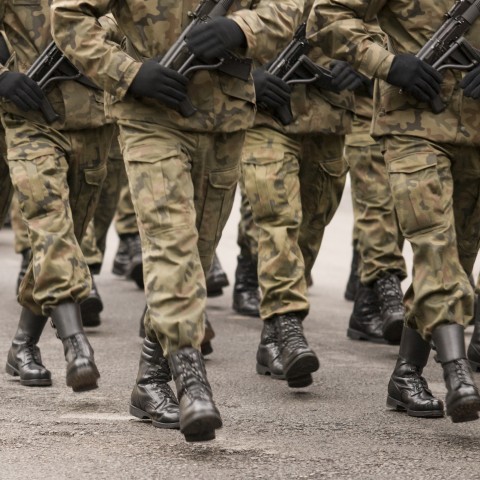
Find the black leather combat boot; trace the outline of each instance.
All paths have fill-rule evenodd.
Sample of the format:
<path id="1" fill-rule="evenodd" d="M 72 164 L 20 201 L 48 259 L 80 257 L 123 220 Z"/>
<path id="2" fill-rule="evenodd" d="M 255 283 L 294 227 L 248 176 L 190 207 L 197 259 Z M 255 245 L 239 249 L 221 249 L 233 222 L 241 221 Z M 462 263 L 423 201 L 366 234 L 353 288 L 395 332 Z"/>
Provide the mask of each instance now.
<path id="1" fill-rule="evenodd" d="M 257 267 L 257 259 L 252 258 L 250 255 L 240 254 L 237 258 L 237 266 L 235 274 L 235 281 L 233 295 L 233 310 L 242 315 L 257 317 L 259 316 L 260 300 Z"/>
<path id="2" fill-rule="evenodd" d="M 10 375 L 20 377 L 20 384 L 27 386 L 49 386 L 52 384 L 50 371 L 46 369 L 42 362 L 40 351 L 37 345 L 44 327 L 47 321 L 47 317 L 36 315 L 29 310 L 23 307 L 20 317 L 19 324 L 7 357 L 6 372 Z"/>
<path id="3" fill-rule="evenodd" d="M 205 330 L 204 337 L 201 344 L 201 351 L 204 356 L 208 355 L 212 353 L 213 353 L 213 348 L 211 342 L 211 340 L 215 337 L 215 333 L 213 328 L 209 320 L 208 319 L 206 311 L 205 313 Z"/>
<path id="4" fill-rule="evenodd" d="M 144 288 L 143 269 L 142 252 L 140 236 L 139 234 L 134 234 L 126 236 L 126 240 L 128 247 L 129 262 L 126 268 L 126 277 L 133 280 L 137 284 L 138 288 L 142 289 Z"/>
<path id="5" fill-rule="evenodd" d="M 141 419 L 150 419 L 154 427 L 165 428 L 179 428 L 179 409 L 178 402 L 173 391 L 168 384 L 172 379 L 170 370 L 167 359 L 163 355 L 163 351 L 160 345 L 145 338 L 143 343 L 136 382 L 131 395 L 130 410 L 130 414 Z"/>
<path id="6" fill-rule="evenodd" d="M 101 324 L 100 313 L 103 309 L 103 303 L 98 291 L 98 290 L 94 281 L 94 277 L 92 274 L 92 287 L 89 294 L 87 298 L 83 300 L 80 304 L 82 322 L 84 327 L 96 327 Z"/>
<path id="7" fill-rule="evenodd" d="M 403 294 L 401 288 L 401 282 L 397 275 L 389 272 L 374 282 L 373 288 L 379 302 L 383 324 L 382 329 L 384 339 L 391 343 L 399 343 L 401 338 L 405 317 L 405 308 L 403 302 Z"/>
<path id="8" fill-rule="evenodd" d="M 355 340 L 365 340 L 377 343 L 387 343 L 383 337 L 383 333 L 382 329 L 383 323 L 380 311 L 380 306 L 376 295 L 372 287 L 365 285 L 359 284 L 356 295 L 352 313 L 350 317 L 347 333 L 348 337 Z"/>
<path id="9" fill-rule="evenodd" d="M 228 286 L 229 282 L 226 274 L 224 271 L 216 254 L 215 254 L 213 258 L 212 264 L 210 269 L 206 277 L 207 297 L 214 297 L 219 296 L 223 294 L 223 288 Z"/>
<path id="10" fill-rule="evenodd" d="M 64 352 L 67 363 L 66 376 L 66 384 L 72 388 L 74 392 L 81 391 L 85 391 L 97 388 L 97 380 L 100 376 L 94 361 L 93 351 L 83 330 L 80 309 L 79 305 L 74 303 L 64 303 L 54 308 L 51 313 L 52 323 L 57 330 L 57 335 L 62 341 L 64 348 Z"/>
<path id="11" fill-rule="evenodd" d="M 128 265 L 130 261 L 128 245 L 125 235 L 120 235 L 119 240 L 119 245 L 113 262 L 112 273 L 119 276 L 124 276 L 126 273 Z"/>
<path id="12" fill-rule="evenodd" d="M 345 300 L 354 301 L 355 299 L 360 282 L 359 270 L 360 258 L 360 254 L 357 248 L 357 242 L 354 242 L 352 259 L 350 272 L 345 291 L 344 296 Z"/>
<path id="13" fill-rule="evenodd" d="M 261 340 L 257 350 L 256 359 L 257 360 L 256 369 L 257 373 L 263 375 L 268 375 L 276 379 L 286 380 L 285 379 L 278 340 L 274 319 L 271 318 L 264 320 L 261 335 Z"/>
<path id="14" fill-rule="evenodd" d="M 480 371 L 480 304 L 480 298 L 477 298 L 476 302 L 475 317 L 474 329 L 468 349 L 467 356 L 473 371 L 478 372 Z"/>
<path id="15" fill-rule="evenodd" d="M 442 324 L 433 329 L 432 338 L 437 352 L 436 360 L 442 364 L 445 383 L 447 388 L 446 403 L 446 412 L 451 418 L 454 423 L 465 422 L 479 419 L 478 412 L 480 409 L 480 396 L 473 379 L 473 375 L 466 357 L 464 335 L 464 326 L 457 324 Z"/>
<path id="16" fill-rule="evenodd" d="M 16 293 L 18 296 L 20 285 L 24 278 L 28 268 L 32 255 L 32 250 L 29 248 L 25 249 L 21 252 L 22 257 L 19 274 L 18 273 L 16 288 Z"/>
<path id="17" fill-rule="evenodd" d="M 313 381 L 311 373 L 315 372 L 320 366 L 319 361 L 316 355 L 308 345 L 304 335 L 301 318 L 298 314 L 293 312 L 285 314 L 273 316 L 277 333 L 284 373 L 289 387 L 294 388 L 299 388 L 309 386 Z"/>
<path id="18" fill-rule="evenodd" d="M 442 401 L 434 397 L 428 386 L 426 379 L 422 376 L 423 368 L 426 366 L 431 348 L 430 343 L 425 341 L 417 331 L 408 327 L 404 327 L 400 345 L 399 355 L 388 385 L 387 406 L 400 411 L 406 411 L 407 415 L 418 417 L 444 417 L 444 407 Z"/>
<path id="19" fill-rule="evenodd" d="M 211 440 L 215 438 L 215 430 L 221 428 L 222 422 L 220 414 L 213 401 L 211 388 L 207 378 L 203 356 L 201 352 L 191 347 L 184 347 L 171 353 L 168 358 L 173 377 L 175 381 L 180 410 L 180 429 L 188 442 Z"/>

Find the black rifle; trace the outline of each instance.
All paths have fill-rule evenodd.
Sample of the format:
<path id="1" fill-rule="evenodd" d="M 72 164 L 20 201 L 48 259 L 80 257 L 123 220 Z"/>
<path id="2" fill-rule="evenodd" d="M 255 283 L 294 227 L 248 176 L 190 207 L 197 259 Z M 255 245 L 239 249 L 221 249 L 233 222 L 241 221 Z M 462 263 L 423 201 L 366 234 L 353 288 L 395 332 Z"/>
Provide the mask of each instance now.
<path id="1" fill-rule="evenodd" d="M 70 80 L 76 81 L 90 88 L 100 90 L 98 86 L 81 73 L 65 56 L 52 41 L 44 51 L 31 66 L 26 73 L 27 76 L 36 82 L 45 93 L 48 87 L 55 82 Z M 61 118 L 54 110 L 46 96 L 40 107 L 42 113 L 49 124 Z"/>
<path id="2" fill-rule="evenodd" d="M 191 30 L 197 25 L 204 22 L 208 22 L 210 19 L 226 15 L 234 0 L 202 0 L 194 12 L 190 14 L 192 20 L 177 40 L 170 48 L 159 62 L 159 64 L 165 67 L 172 68 L 182 75 L 187 76 L 198 70 L 218 70 L 233 77 L 246 81 L 249 79 L 252 63 L 250 59 L 241 58 L 230 52 L 213 64 L 206 64 L 189 51 L 186 37 Z M 184 117 L 188 117 L 192 115 L 196 112 L 196 108 L 192 104 L 188 98 L 179 106 L 179 111 Z"/>
<path id="3" fill-rule="evenodd" d="M 339 91 L 332 86 L 332 76 L 329 70 L 318 65 L 308 58 L 307 55 L 311 48 L 306 38 L 306 24 L 302 23 L 297 29 L 292 40 L 287 46 L 268 67 L 266 72 L 280 78 L 289 85 L 304 84 L 311 84 L 316 88 L 321 90 Z M 290 105 L 285 105 L 274 112 L 274 114 L 284 126 L 291 123 L 293 119 Z"/>
<path id="4" fill-rule="evenodd" d="M 453 7 L 447 12 L 445 21 L 426 44 L 422 48 L 416 56 L 430 65 L 438 71 L 449 69 L 454 69 L 467 71 L 471 70 L 480 63 L 480 51 L 471 46 L 464 37 L 472 25 L 480 16 L 480 0 L 457 0 Z M 439 113 L 443 111 L 446 106 L 438 95 L 431 103 L 431 108 L 434 113 Z"/>

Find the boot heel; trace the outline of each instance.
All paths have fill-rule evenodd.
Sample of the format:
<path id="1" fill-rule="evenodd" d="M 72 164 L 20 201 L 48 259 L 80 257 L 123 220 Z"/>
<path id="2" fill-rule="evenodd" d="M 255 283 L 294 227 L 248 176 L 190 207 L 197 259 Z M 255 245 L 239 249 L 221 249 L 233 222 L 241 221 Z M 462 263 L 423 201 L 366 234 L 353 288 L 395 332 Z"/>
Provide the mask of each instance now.
<path id="1" fill-rule="evenodd" d="M 144 411 L 132 405 L 129 406 L 129 411 L 130 415 L 142 420 L 151 420 L 151 417 Z"/>
<path id="2" fill-rule="evenodd" d="M 256 366 L 256 372 L 261 375 L 267 376 L 271 376 L 271 373 L 268 367 L 257 363 Z"/>
<path id="3" fill-rule="evenodd" d="M 348 328 L 347 331 L 347 337 L 354 340 L 369 340 L 363 334 L 351 328 Z"/>
<path id="4" fill-rule="evenodd" d="M 6 373 L 12 376 L 19 376 L 19 374 L 12 366 L 7 363 L 5 369 Z"/>
<path id="5" fill-rule="evenodd" d="M 389 396 L 388 395 L 386 404 L 388 408 L 394 409 L 397 411 L 405 411 L 407 410 L 405 406 L 400 402 Z"/>

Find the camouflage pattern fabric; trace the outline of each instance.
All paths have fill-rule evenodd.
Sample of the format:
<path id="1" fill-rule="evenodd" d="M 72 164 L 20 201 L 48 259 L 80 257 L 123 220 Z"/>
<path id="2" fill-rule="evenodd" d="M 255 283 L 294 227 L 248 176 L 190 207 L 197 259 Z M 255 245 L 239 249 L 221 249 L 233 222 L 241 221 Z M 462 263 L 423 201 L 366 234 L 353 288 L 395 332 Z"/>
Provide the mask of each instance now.
<path id="1" fill-rule="evenodd" d="M 186 0 L 182 2 L 171 0 L 88 0 L 81 3 L 75 0 L 56 0 L 52 2 L 53 34 L 58 45 L 84 73 L 104 88 L 111 96 L 107 101 L 107 114 L 113 118 L 139 120 L 189 131 L 208 132 L 220 131 L 229 132 L 243 130 L 252 125 L 254 117 L 254 96 L 253 79 L 247 82 L 216 72 L 199 71 L 193 75 L 189 82 L 188 93 L 192 102 L 199 109 L 193 117 L 185 118 L 175 111 L 152 99 L 135 99 L 126 92 L 142 64 L 140 60 L 161 57 L 176 40 L 190 21 L 189 12 L 195 10 L 199 0 Z M 238 23 L 246 37 L 248 50 L 236 52 L 264 62 L 271 59 L 287 42 L 300 18 L 304 0 L 235 0 L 229 12 L 229 17 Z M 97 17 L 110 11 L 128 40 L 128 51 L 134 53 L 136 59 L 107 38 L 107 32 L 99 27 Z"/>
<path id="2" fill-rule="evenodd" d="M 121 189 L 119 201 L 117 207 L 115 223 L 115 228 L 118 235 L 131 234 L 138 234 L 138 226 L 131 195 L 127 180 L 125 177 L 125 181 Z"/>
<path id="3" fill-rule="evenodd" d="M 27 223 L 33 258 L 19 291 L 19 303 L 37 314 L 48 315 L 52 308 L 66 301 L 79 302 L 87 296 L 91 288 L 89 272 L 78 243 L 84 233 L 96 206 L 101 186 L 106 174 L 106 160 L 112 132 L 111 126 L 79 131 L 63 132 L 10 115 L 4 115 L 10 173 L 23 217 Z"/>
<path id="4" fill-rule="evenodd" d="M 241 168 L 242 172 L 239 183 L 241 200 L 240 211 L 240 220 L 238 226 L 237 243 L 240 248 L 240 254 L 252 259 L 256 262 L 258 258 L 258 250 L 259 228 L 255 223 L 253 217 L 252 210 L 245 191 L 243 168 Z"/>
<path id="5" fill-rule="evenodd" d="M 346 136 L 345 147 L 345 157 L 350 169 L 351 189 L 354 218 L 354 229 L 356 233 L 357 248 L 361 255 L 360 273 L 362 283 L 367 284 L 374 282 L 386 272 L 394 272 L 403 280 L 407 275 L 405 262 L 402 254 L 403 238 L 399 229 L 388 179 L 387 169 L 379 145 L 369 134 L 373 106 L 371 98 L 356 96 L 356 105 L 363 105 L 356 110 L 368 116 L 356 115 L 352 127 L 352 133 Z"/>
<path id="6" fill-rule="evenodd" d="M 239 177 L 239 160 L 244 139 L 244 132 L 209 134 L 199 134 L 158 127 L 150 124 L 129 120 L 119 122 L 121 142 L 133 201 L 137 215 L 142 245 L 144 277 L 148 308 L 145 324 L 147 335 L 160 342 L 166 353 L 188 345 L 199 348 L 204 332 L 203 320 L 206 298 L 205 272 L 209 270 L 215 250 L 232 207 L 236 185 Z"/>
<path id="7" fill-rule="evenodd" d="M 14 248 L 16 253 L 19 254 L 26 249 L 30 248 L 30 242 L 28 236 L 28 229 L 27 225 L 23 219 L 18 200 L 17 195 L 14 194 L 12 197 L 11 208 L 11 217 L 12 229 L 14 233 Z"/>
<path id="8" fill-rule="evenodd" d="M 304 252 L 310 269 L 317 255 L 324 229 L 333 216 L 341 197 L 347 169 L 342 156 L 343 136 L 317 134 L 305 136 L 286 135 L 268 127 L 255 127 L 247 132 L 242 161 L 246 194 L 252 209 L 254 220 L 259 227 L 258 260 L 259 281 L 262 294 L 260 313 L 262 319 L 289 312 L 296 312 L 305 316 L 310 308 L 306 290 Z"/>
<path id="9" fill-rule="evenodd" d="M 381 79 L 376 94 L 376 108 L 371 134 L 379 137 L 387 166 L 394 203 L 402 233 L 412 246 L 414 254 L 414 273 L 412 286 L 406 294 L 407 322 L 428 340 L 434 327 L 443 322 L 470 323 L 473 311 L 473 293 L 467 277 L 471 270 L 479 247 L 478 206 L 480 186 L 479 173 L 480 117 L 478 113 L 479 102 L 465 97 L 457 84 L 464 74 L 457 71 L 445 71 L 441 95 L 448 108 L 436 116 L 428 106 L 385 82 L 395 53 L 416 53 L 442 24 L 445 14 L 452 5 L 451 1 L 418 0 L 412 8 L 412 3 L 406 0 L 324 0 L 316 2 L 308 24 L 312 40 L 320 42 L 330 54 L 352 62 L 363 73 Z M 376 18 L 388 38 L 389 51 L 375 43 L 364 27 L 364 21 Z M 477 20 L 467 36 L 474 47 L 480 48 L 480 24 Z"/>
<path id="10" fill-rule="evenodd" d="M 96 274 L 100 273 L 106 246 L 106 239 L 109 228 L 115 215 L 121 191 L 126 182 L 126 174 L 123 160 L 116 135 L 114 135 L 107 162 L 107 175 L 102 187 L 98 203 L 99 207 L 95 211 L 94 217 L 90 223 L 81 244 L 82 251 L 91 271 Z"/>
<path id="11" fill-rule="evenodd" d="M 6 161 L 6 153 L 5 136 L 4 131 L 0 123 L 0 228 L 2 227 L 8 212 L 10 206 L 13 190 L 9 174 L 8 165 Z"/>

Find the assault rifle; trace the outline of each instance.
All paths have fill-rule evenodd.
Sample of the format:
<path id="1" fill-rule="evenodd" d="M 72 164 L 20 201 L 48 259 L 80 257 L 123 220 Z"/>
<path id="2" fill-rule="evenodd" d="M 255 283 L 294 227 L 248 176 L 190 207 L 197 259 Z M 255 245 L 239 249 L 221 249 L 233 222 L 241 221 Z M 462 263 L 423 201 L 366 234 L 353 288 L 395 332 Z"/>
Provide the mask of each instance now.
<path id="1" fill-rule="evenodd" d="M 471 70 L 480 63 L 480 51 L 471 46 L 464 37 L 474 23 L 480 16 L 480 0 L 457 0 L 453 7 L 449 10 L 445 16 L 446 20 L 444 22 L 427 43 L 421 49 L 416 56 L 430 65 L 438 71 L 449 69 L 454 69 L 467 71 Z M 438 95 L 431 103 L 431 108 L 434 113 L 439 113 L 443 111 L 446 106 Z"/>
<path id="2" fill-rule="evenodd" d="M 266 72 L 280 78 L 289 85 L 304 84 L 311 84 L 317 89 L 322 90 L 339 91 L 332 86 L 332 76 L 329 70 L 318 65 L 308 58 L 307 55 L 311 48 L 306 37 L 306 23 L 302 23 L 297 29 L 292 40 L 287 46 L 268 67 Z M 291 123 L 293 119 L 290 105 L 285 105 L 273 113 L 280 121 L 283 125 L 287 125 Z"/>
<path id="3" fill-rule="evenodd" d="M 191 30 L 197 25 L 203 22 L 208 22 L 210 19 L 226 15 L 234 0 L 202 0 L 194 12 L 189 14 L 192 20 L 177 40 L 170 48 L 159 62 L 159 64 L 165 67 L 172 68 L 182 75 L 187 76 L 198 70 L 217 70 L 236 78 L 247 81 L 249 78 L 252 63 L 250 59 L 241 58 L 230 52 L 212 64 L 206 64 L 189 51 L 186 37 Z M 188 98 L 180 106 L 179 111 L 184 117 L 188 117 L 192 115 L 196 112 L 196 108 L 192 104 Z"/>
<path id="4" fill-rule="evenodd" d="M 36 82 L 45 93 L 49 86 L 55 82 L 74 80 L 90 88 L 98 89 L 100 88 L 80 72 L 64 55 L 54 42 L 51 42 L 44 51 L 31 66 L 26 73 L 27 76 Z M 49 124 L 61 118 L 54 110 L 46 96 L 40 107 L 42 113 Z"/>

